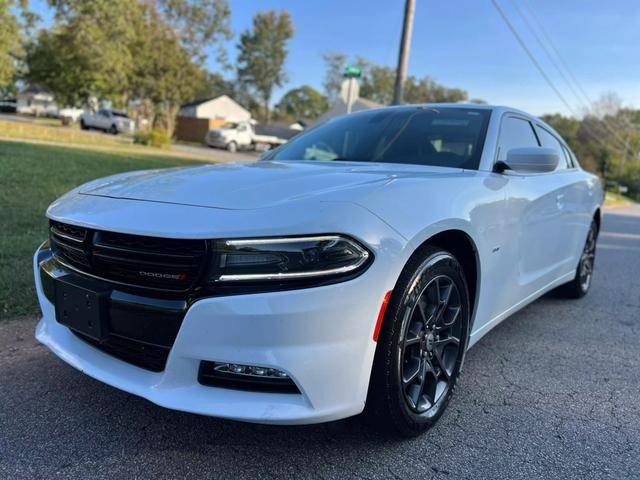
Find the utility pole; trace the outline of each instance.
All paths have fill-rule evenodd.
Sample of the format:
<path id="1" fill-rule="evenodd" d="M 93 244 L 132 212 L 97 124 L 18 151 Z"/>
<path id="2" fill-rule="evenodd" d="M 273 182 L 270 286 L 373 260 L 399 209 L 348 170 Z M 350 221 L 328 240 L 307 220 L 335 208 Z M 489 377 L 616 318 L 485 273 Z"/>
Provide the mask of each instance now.
<path id="1" fill-rule="evenodd" d="M 405 83 L 408 62 L 411 39 L 413 24 L 413 20 L 415 8 L 415 0 L 406 0 L 405 6 L 404 19 L 401 42 L 400 45 L 394 92 L 393 105 L 402 104 L 404 81 Z"/>

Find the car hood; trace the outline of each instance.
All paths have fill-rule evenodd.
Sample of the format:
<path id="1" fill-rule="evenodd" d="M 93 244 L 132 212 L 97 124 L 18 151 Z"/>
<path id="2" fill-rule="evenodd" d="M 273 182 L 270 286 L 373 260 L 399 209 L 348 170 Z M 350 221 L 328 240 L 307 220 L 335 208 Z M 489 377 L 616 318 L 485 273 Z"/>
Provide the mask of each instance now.
<path id="1" fill-rule="evenodd" d="M 77 192 L 84 195 L 225 209 L 243 209 L 266 208 L 294 201 L 307 199 L 354 201 L 359 197 L 383 186 L 401 176 L 438 176 L 460 171 L 448 168 L 404 166 L 385 164 L 338 162 L 290 162 L 261 161 L 253 163 L 240 163 L 209 165 L 185 168 L 141 171 L 118 175 L 94 181 L 79 188 Z"/>

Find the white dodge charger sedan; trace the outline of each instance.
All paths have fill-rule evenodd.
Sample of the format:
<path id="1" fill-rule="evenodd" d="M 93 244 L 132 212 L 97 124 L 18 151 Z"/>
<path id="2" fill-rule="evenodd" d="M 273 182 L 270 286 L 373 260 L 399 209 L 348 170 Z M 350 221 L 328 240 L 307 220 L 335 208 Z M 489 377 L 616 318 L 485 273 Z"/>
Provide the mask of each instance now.
<path id="1" fill-rule="evenodd" d="M 300 424 L 329 421 L 371 411 L 376 422 L 408 436 L 432 426 L 449 403 L 468 349 L 502 320 L 557 286 L 568 298 L 585 296 L 591 283 L 603 195 L 598 177 L 583 171 L 569 147 L 551 127 L 526 113 L 505 107 L 442 104 L 382 108 L 339 117 L 311 129 L 254 163 L 206 165 L 175 169 L 131 172 L 89 182 L 56 200 L 47 211 L 50 235 L 35 254 L 34 270 L 42 317 L 35 336 L 61 359 L 94 378 L 168 408 L 238 420 L 277 424 Z"/>

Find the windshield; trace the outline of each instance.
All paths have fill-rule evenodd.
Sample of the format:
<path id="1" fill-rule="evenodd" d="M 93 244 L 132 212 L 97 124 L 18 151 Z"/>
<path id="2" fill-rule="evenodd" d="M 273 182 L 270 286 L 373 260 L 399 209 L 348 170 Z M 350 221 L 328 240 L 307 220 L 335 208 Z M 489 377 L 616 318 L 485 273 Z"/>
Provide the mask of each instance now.
<path id="1" fill-rule="evenodd" d="M 478 168 L 490 113 L 488 109 L 437 107 L 412 107 L 365 111 L 338 117 L 299 135 L 273 152 L 266 160 L 311 160 L 379 162 L 428 165 L 470 169 Z"/>
<path id="2" fill-rule="evenodd" d="M 113 110 L 112 113 L 114 116 L 119 117 L 125 118 L 129 118 L 129 116 L 124 112 Z"/>

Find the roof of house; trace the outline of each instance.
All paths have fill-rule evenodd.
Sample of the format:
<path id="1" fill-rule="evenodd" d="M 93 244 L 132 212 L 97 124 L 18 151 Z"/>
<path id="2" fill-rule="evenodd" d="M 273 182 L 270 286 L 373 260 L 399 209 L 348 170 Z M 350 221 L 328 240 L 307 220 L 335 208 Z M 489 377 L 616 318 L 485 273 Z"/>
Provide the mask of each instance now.
<path id="1" fill-rule="evenodd" d="M 196 99 L 181 105 L 181 108 L 184 108 L 198 106 L 205 103 L 216 100 L 226 98 L 239 105 L 242 106 L 232 98 L 227 95 L 218 95 L 220 96 L 211 97 Z"/>
<path id="2" fill-rule="evenodd" d="M 190 101 L 181 105 L 181 108 L 185 108 L 199 105 L 207 102 L 216 98 L 218 97 L 209 97 L 207 98 L 203 98 Z"/>

